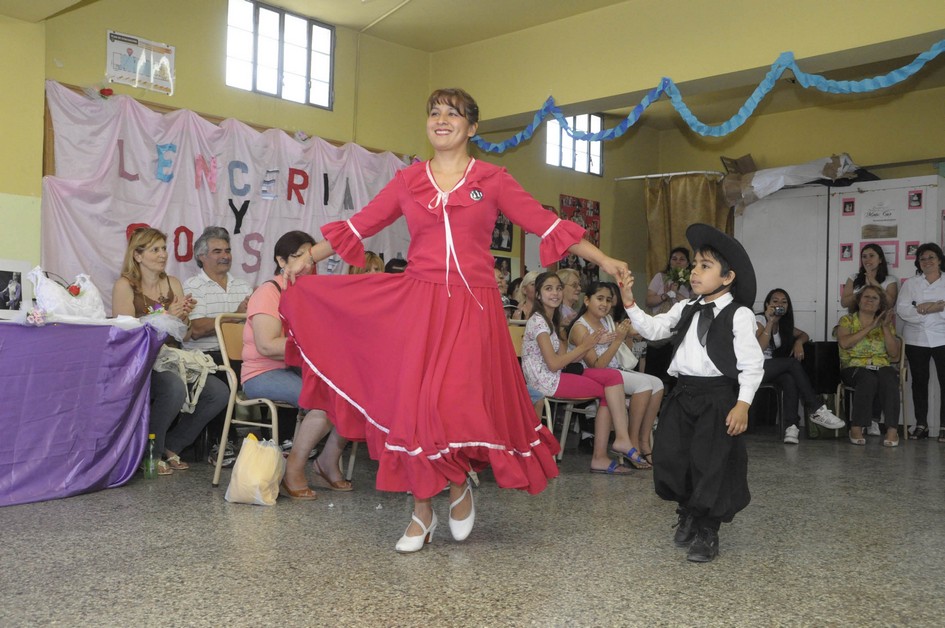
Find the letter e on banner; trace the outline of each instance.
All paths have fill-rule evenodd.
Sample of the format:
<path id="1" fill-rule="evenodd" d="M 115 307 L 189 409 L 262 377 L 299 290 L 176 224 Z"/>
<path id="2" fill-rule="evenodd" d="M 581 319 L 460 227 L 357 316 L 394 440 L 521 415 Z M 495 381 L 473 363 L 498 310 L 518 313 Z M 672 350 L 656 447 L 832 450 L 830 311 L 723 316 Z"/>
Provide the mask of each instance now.
<path id="1" fill-rule="evenodd" d="M 177 147 L 174 143 L 157 145 L 157 152 L 156 177 L 159 180 L 168 183 L 172 180 L 174 174 L 165 171 L 173 166 L 173 161 L 165 158 L 165 154 L 169 152 L 173 153 L 177 153 Z"/>

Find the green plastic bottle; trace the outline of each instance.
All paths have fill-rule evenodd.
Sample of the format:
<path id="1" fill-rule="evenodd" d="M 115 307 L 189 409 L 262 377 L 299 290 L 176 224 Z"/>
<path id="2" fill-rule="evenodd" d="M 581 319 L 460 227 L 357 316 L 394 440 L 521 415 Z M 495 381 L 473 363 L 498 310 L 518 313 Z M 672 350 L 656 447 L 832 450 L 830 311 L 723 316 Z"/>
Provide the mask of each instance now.
<path id="1" fill-rule="evenodd" d="M 157 461 L 155 455 L 155 434 L 150 433 L 148 437 L 148 443 L 143 462 L 144 478 L 147 479 L 152 479 L 157 477 Z"/>

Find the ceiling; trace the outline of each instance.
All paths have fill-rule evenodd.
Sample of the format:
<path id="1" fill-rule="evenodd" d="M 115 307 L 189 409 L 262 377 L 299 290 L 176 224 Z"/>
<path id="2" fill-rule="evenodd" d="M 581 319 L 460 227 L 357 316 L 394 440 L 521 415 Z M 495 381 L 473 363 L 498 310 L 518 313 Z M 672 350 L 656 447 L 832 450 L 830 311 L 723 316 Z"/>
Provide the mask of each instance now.
<path id="1" fill-rule="evenodd" d="M 434 52 L 514 32 L 624 2 L 618 0 L 267 0 L 272 4 L 390 42 L 429 52 Z M 935 32 L 907 40 L 893 41 L 798 62 L 802 70 L 835 79 L 860 79 L 884 74 L 913 60 L 917 54 L 945 36 L 945 32 Z M 703 122 L 717 124 L 731 117 L 745 101 L 763 78 L 768 68 L 758 68 L 733 74 L 713 77 L 678 85 L 689 107 Z M 756 112 L 760 115 L 821 106 L 842 106 L 851 98 L 803 89 L 793 82 L 791 72 L 786 72 Z M 99 0 L 0 0 L 0 14 L 26 21 L 35 22 L 94 3 Z M 894 96 L 913 90 L 945 86 L 945 54 L 930 63 L 915 77 L 893 88 L 857 98 Z M 643 96 L 644 91 L 617 95 L 603 100 L 569 104 L 565 109 L 567 114 L 593 111 L 625 116 Z M 663 130 L 684 124 L 666 97 L 649 107 L 640 123 Z M 530 122 L 532 113 L 523 113 L 500 120 L 485 120 L 479 129 L 485 132 L 519 127 Z M 536 101 L 535 110 L 542 105 Z"/>

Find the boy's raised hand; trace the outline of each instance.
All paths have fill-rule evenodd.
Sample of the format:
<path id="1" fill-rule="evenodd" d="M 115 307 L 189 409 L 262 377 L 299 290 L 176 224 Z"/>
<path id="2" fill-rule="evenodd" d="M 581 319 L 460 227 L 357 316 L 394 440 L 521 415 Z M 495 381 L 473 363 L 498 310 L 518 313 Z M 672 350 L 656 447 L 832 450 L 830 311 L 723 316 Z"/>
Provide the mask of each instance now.
<path id="1" fill-rule="evenodd" d="M 624 305 L 630 304 L 634 304 L 634 298 L 632 293 L 632 289 L 634 281 L 633 275 L 630 270 L 625 270 L 617 276 L 619 287 L 620 287 L 622 300 Z"/>

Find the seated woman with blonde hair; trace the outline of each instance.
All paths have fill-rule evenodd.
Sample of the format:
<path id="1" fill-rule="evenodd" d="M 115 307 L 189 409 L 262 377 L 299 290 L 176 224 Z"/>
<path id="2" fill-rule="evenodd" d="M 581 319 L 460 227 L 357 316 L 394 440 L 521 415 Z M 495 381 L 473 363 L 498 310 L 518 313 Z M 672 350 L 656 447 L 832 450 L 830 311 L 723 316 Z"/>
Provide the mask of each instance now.
<path id="1" fill-rule="evenodd" d="M 568 327 L 575 319 L 577 311 L 580 307 L 581 303 L 580 299 L 582 290 L 581 277 L 580 273 L 572 268 L 562 268 L 556 272 L 564 287 L 563 301 L 560 312 L 563 327 Z"/>
<path id="2" fill-rule="evenodd" d="M 378 254 L 371 251 L 365 251 L 365 263 L 363 267 L 354 266 L 350 266 L 348 273 L 352 275 L 360 274 L 381 273 L 385 272 L 385 264 L 383 259 Z"/>
<path id="3" fill-rule="evenodd" d="M 517 309 L 512 313 L 511 320 L 528 321 L 535 310 L 535 283 L 539 275 L 537 271 L 531 271 L 525 274 L 516 290 L 515 299 L 518 304 Z"/>
<path id="4" fill-rule="evenodd" d="M 899 445 L 898 426 L 900 404 L 899 375 L 891 363 L 899 359 L 902 341 L 897 337 L 893 320 L 894 310 L 887 307 L 885 289 L 872 285 L 866 285 L 857 294 L 853 312 L 840 318 L 837 331 L 841 368 L 840 375 L 844 384 L 855 388 L 851 419 L 850 442 L 855 445 L 865 445 L 865 428 L 870 425 L 874 410 L 874 400 L 878 401 L 886 424 L 886 436 L 883 442 L 884 446 L 894 447 Z"/>
<path id="5" fill-rule="evenodd" d="M 292 404 L 298 407 L 302 386 L 300 370 L 285 365 L 286 337 L 279 311 L 279 303 L 287 282 L 282 272 L 289 262 L 307 255 L 315 241 L 310 235 L 300 231 L 291 231 L 280 237 L 275 246 L 274 257 L 276 272 L 274 278 L 261 284 L 250 297 L 247 312 L 247 323 L 244 327 L 241 377 L 244 391 L 249 397 L 260 397 Z M 353 486 L 341 474 L 339 460 L 346 441 L 333 430 L 325 412 L 319 409 L 309 409 L 296 429 L 280 490 L 282 494 L 296 500 L 314 500 L 317 496 L 307 483 L 305 465 L 310 453 L 326 434 L 331 433 L 323 450 L 313 462 L 313 470 L 320 485 L 336 491 L 351 491 Z"/>
<path id="6" fill-rule="evenodd" d="M 121 275 L 114 285 L 112 296 L 112 312 L 114 316 L 125 315 L 139 318 L 157 313 L 174 317 L 187 325 L 183 341 L 190 338 L 190 314 L 195 304 L 190 294 L 184 296 L 181 281 L 165 272 L 168 256 L 165 233 L 149 227 L 134 230 L 129 239 L 123 262 Z M 163 454 L 164 459 L 157 462 L 157 475 L 169 475 L 190 468 L 180 458 L 179 453 L 194 442 L 205 426 L 226 407 L 229 395 L 228 386 L 215 377 L 208 377 L 190 416 L 181 416 L 183 404 L 187 398 L 187 387 L 178 373 L 171 371 L 152 371 L 149 391 L 151 397 L 149 429 L 155 436 L 155 451 Z M 165 344 L 179 348 L 181 344 L 169 336 Z"/>

